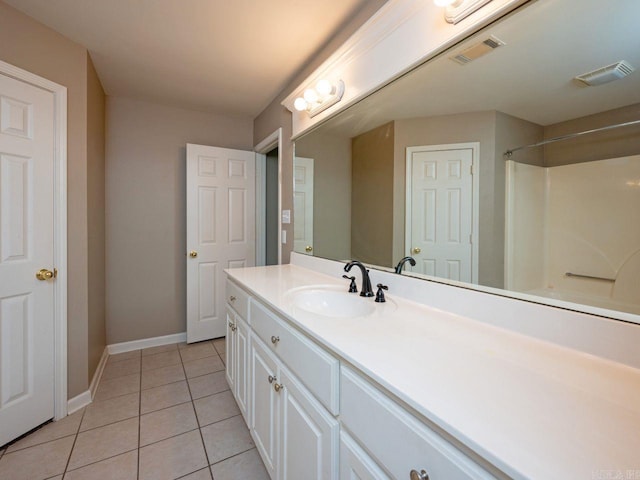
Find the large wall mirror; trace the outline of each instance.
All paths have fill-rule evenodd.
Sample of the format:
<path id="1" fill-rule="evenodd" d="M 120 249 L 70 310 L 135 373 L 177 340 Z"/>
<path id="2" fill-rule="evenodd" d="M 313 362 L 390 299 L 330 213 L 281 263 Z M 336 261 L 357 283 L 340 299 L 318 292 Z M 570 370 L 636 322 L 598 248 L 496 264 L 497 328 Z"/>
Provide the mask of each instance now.
<path id="1" fill-rule="evenodd" d="M 408 255 L 415 258 L 416 266 L 406 265 L 406 274 L 483 289 L 503 289 L 506 294 L 638 322 L 640 311 L 640 50 L 639 5 L 637 0 L 547 0 L 533 1 L 385 87 L 295 141 L 295 251 L 338 260 L 357 259 L 365 263 L 389 268 Z M 586 73 L 585 81 L 575 79 Z"/>

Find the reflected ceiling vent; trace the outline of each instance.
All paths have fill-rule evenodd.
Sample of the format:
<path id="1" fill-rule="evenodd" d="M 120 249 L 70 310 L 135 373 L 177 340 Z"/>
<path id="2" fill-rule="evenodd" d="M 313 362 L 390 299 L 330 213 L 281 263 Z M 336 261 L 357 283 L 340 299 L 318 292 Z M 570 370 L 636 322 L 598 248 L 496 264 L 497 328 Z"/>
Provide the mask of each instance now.
<path id="1" fill-rule="evenodd" d="M 620 62 L 604 67 L 595 70 L 575 77 L 575 80 L 579 81 L 582 84 L 588 86 L 595 86 L 611 82 L 622 78 L 632 73 L 635 69 L 626 61 L 620 61 Z"/>
<path id="2" fill-rule="evenodd" d="M 506 44 L 495 36 L 491 36 L 484 40 L 467 48 L 458 54 L 450 58 L 457 63 L 464 65 L 483 56 Z"/>

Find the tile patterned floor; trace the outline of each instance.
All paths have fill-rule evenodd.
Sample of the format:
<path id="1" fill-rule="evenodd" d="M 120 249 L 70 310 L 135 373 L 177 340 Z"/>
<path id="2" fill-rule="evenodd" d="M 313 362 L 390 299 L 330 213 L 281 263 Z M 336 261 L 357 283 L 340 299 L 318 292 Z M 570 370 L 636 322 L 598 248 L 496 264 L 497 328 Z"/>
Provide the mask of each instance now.
<path id="1" fill-rule="evenodd" d="M 48 424 L 0 451 L 0 480 L 175 480 L 215 480 L 252 479 L 265 480 L 269 478 L 226 382 L 224 370 L 224 338 L 192 345 L 174 344 L 110 356 L 92 404 L 60 421 Z"/>

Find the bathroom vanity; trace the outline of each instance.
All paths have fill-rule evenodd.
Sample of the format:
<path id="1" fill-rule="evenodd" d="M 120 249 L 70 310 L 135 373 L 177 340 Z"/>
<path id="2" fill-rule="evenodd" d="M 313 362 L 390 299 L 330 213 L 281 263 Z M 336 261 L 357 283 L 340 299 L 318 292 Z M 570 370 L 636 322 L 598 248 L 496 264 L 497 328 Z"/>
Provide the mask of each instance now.
<path id="1" fill-rule="evenodd" d="M 428 298 L 433 284 L 380 271 L 371 272 L 373 282 L 391 285 L 385 304 L 347 292 L 349 283 L 342 279 L 341 263 L 295 255 L 291 265 L 228 270 L 227 295 L 228 305 L 227 378 L 260 453 L 272 479 L 316 478 L 429 479 L 539 478 L 550 479 L 608 478 L 609 472 L 640 472 L 640 369 L 474 319 L 436 309 L 415 301 L 420 296 Z M 474 302 L 462 292 L 458 299 Z M 327 302 L 315 301 L 325 295 Z M 525 303 L 503 298 L 505 302 Z"/>

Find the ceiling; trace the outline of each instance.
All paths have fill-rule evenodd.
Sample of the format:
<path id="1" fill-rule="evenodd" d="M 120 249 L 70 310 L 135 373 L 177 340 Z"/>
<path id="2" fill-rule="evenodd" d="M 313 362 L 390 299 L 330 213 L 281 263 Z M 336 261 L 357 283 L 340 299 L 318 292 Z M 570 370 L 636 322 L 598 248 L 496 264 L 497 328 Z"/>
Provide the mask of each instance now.
<path id="1" fill-rule="evenodd" d="M 422 66 L 350 108 L 319 129 L 330 134 L 353 137 L 394 119 L 399 119 L 495 110 L 544 126 L 604 111 L 640 103 L 640 31 L 637 20 L 640 15 L 640 2 L 636 0 L 616 0 L 614 9 L 611 3 L 598 0 L 560 0 L 556 1 L 536 1 Z M 625 59 L 636 69 L 632 74 L 618 81 L 594 87 L 586 87 L 573 80 L 575 76 L 615 63 Z M 492 34 L 507 44 L 465 65 L 454 62 L 450 58 L 486 39 Z"/>
<path id="2" fill-rule="evenodd" d="M 106 93 L 113 96 L 124 96 L 228 114 L 255 117 L 263 110 L 305 64 L 330 38 L 341 26 L 367 4 L 366 0 L 3 0 L 8 4 L 82 45 L 88 49 Z"/>

